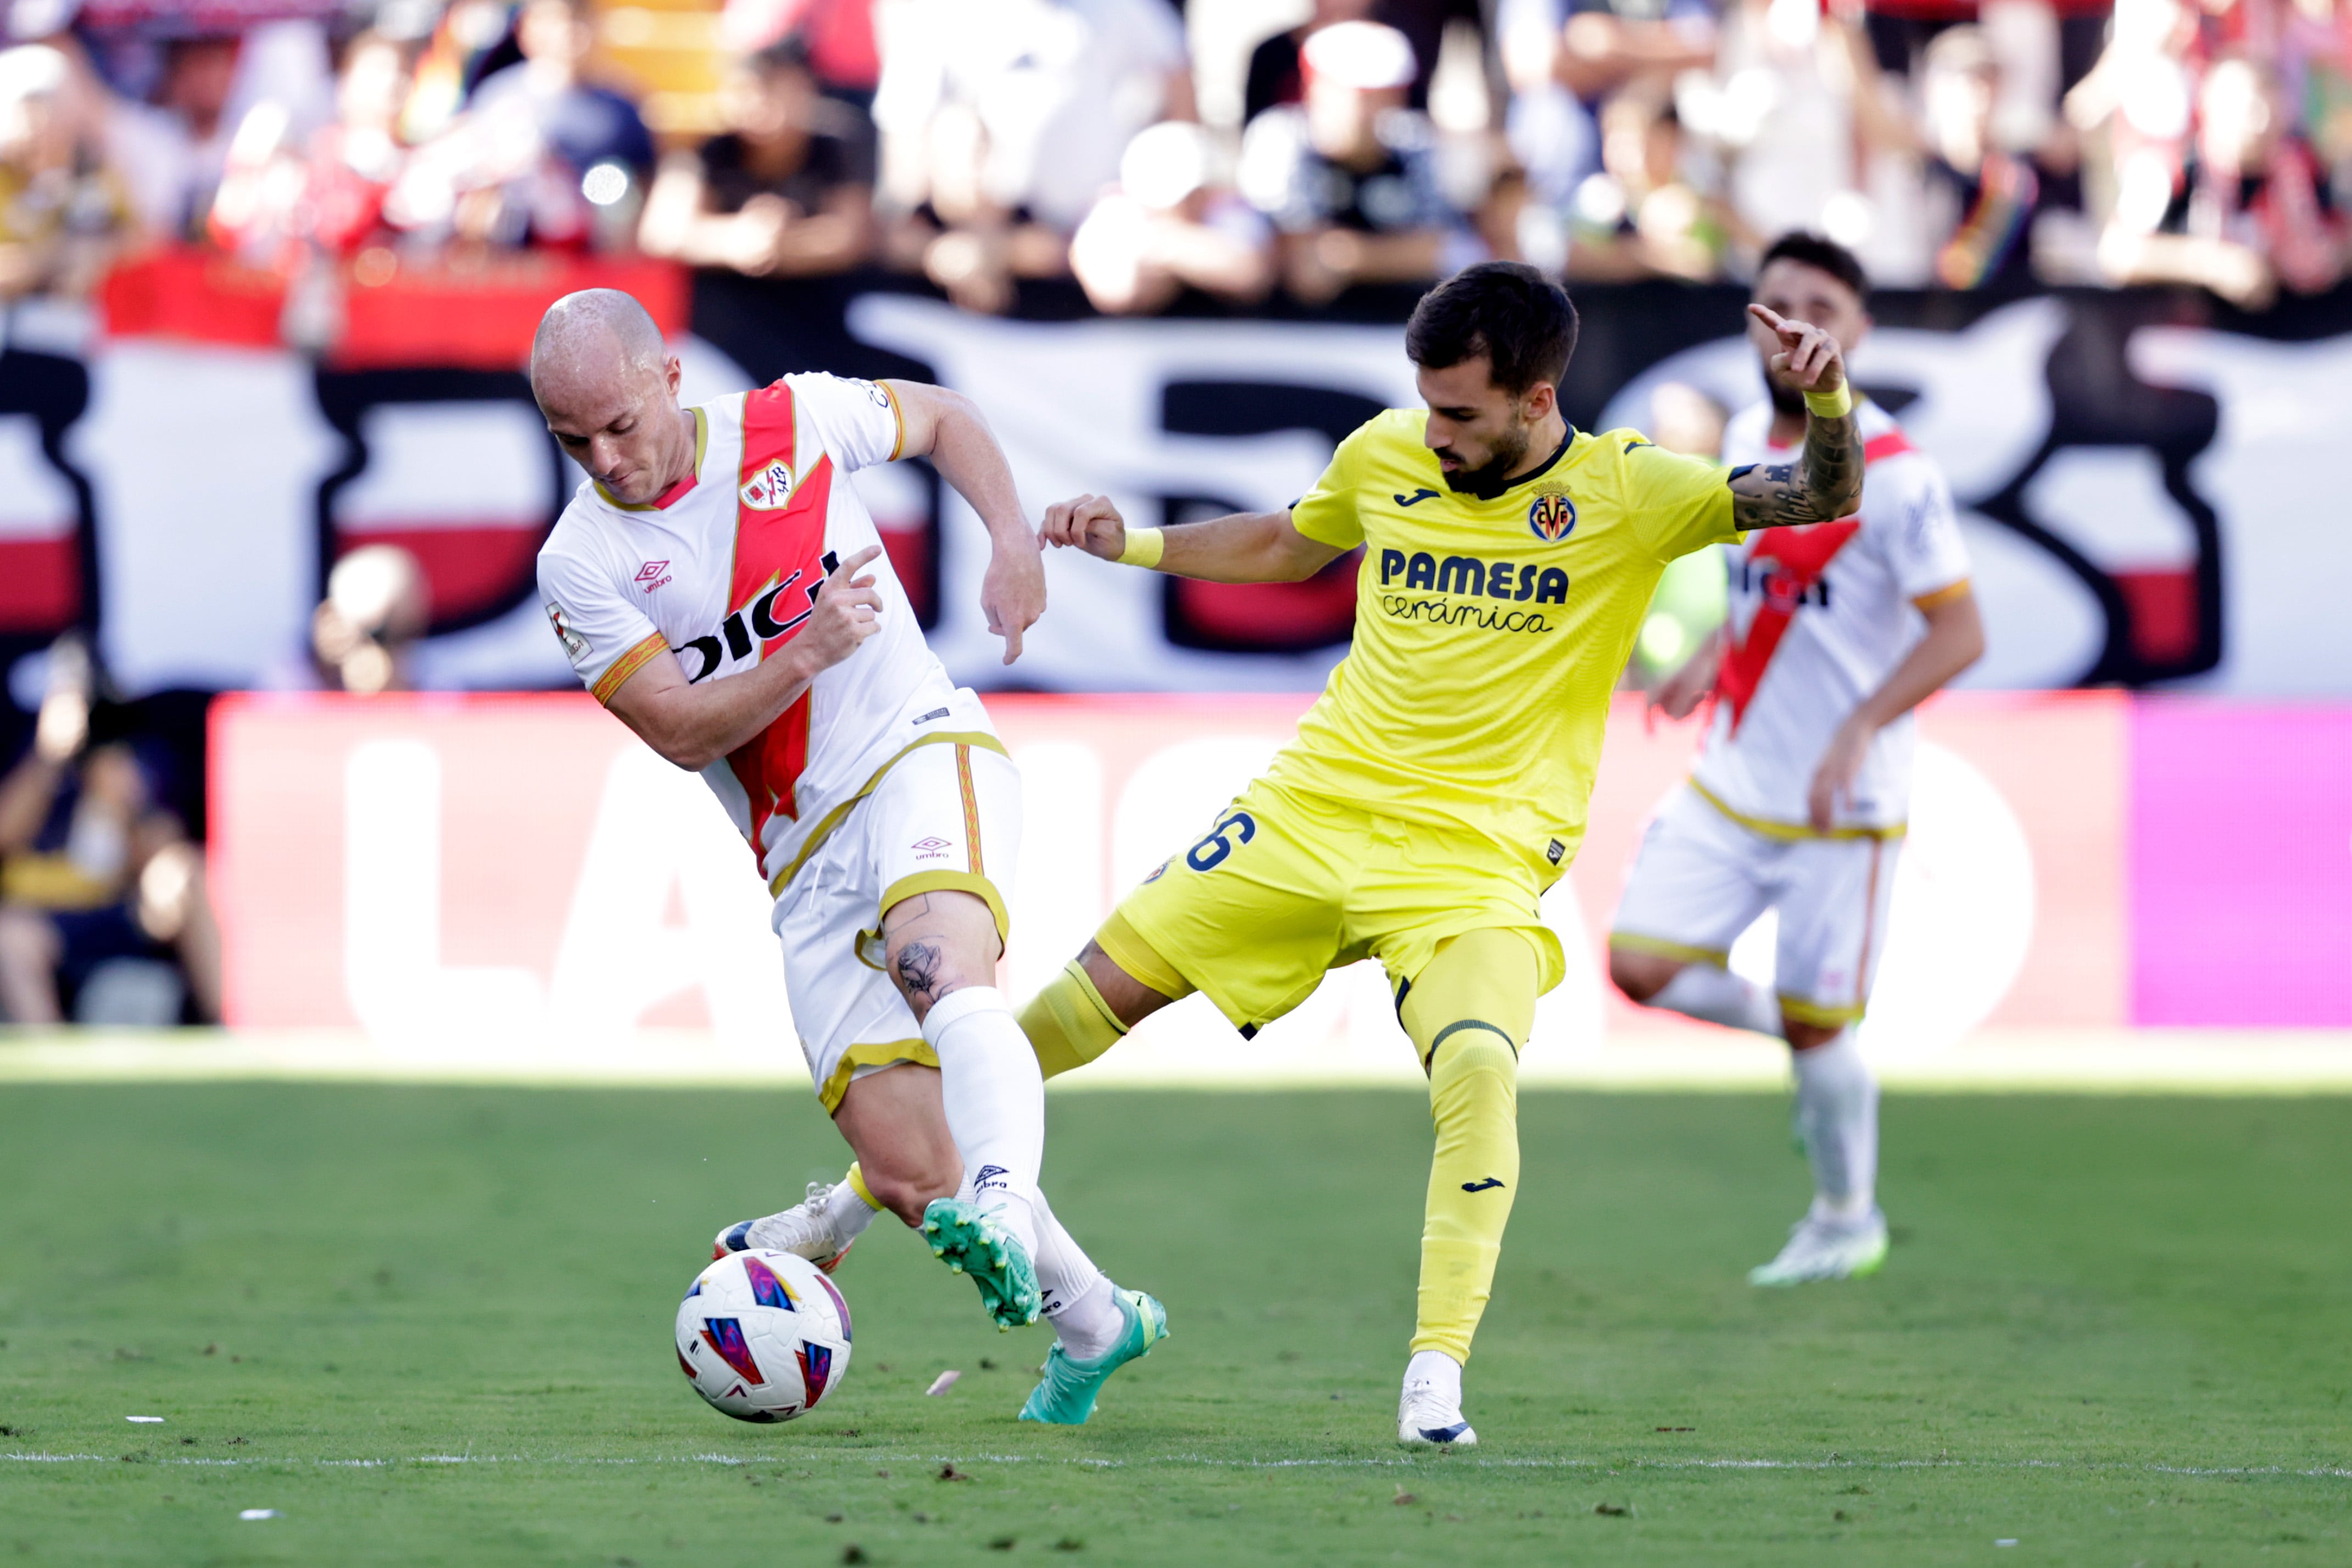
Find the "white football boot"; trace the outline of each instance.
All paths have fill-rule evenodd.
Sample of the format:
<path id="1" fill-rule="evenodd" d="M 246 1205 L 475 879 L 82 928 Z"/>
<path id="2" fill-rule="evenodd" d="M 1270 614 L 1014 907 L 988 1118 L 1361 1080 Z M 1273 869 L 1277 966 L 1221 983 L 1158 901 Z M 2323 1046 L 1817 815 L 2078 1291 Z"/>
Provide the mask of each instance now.
<path id="1" fill-rule="evenodd" d="M 1879 1270 L 1888 1252 L 1888 1232 L 1884 1214 L 1874 1207 L 1865 1215 L 1852 1218 L 1836 1218 L 1810 1212 L 1791 1228 L 1790 1238 L 1775 1259 L 1748 1271 L 1748 1282 L 1753 1286 L 1781 1287 L 1819 1281 L 1862 1277 Z"/>
<path id="2" fill-rule="evenodd" d="M 734 1224 L 719 1233 L 714 1242 L 713 1260 L 747 1249 L 762 1249 L 790 1252 L 808 1260 L 828 1274 L 837 1267 L 856 1239 L 841 1240 L 828 1215 L 828 1201 L 835 1185 L 814 1181 L 807 1186 L 803 1202 L 779 1213 Z"/>
<path id="3" fill-rule="evenodd" d="M 1461 1413 L 1460 1367 L 1454 1367 L 1451 1377 L 1414 1375 L 1414 1367 L 1409 1366 L 1400 1398 L 1398 1440 L 1403 1445 L 1464 1448 L 1475 1447 L 1478 1437 Z"/>

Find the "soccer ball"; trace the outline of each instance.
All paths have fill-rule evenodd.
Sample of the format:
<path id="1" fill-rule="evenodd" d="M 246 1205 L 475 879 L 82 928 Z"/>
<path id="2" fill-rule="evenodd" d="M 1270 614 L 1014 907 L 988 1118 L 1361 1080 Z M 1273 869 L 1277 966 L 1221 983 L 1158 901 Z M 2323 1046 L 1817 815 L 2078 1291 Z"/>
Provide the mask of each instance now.
<path id="1" fill-rule="evenodd" d="M 813 1262 L 793 1254 L 766 1249 L 731 1253 L 706 1267 L 687 1292 L 676 1319 L 675 1342 L 679 1366 L 699 1395 L 717 1410 L 741 1420 L 766 1424 L 792 1420 L 815 1407 L 845 1377 L 851 1354 L 851 1314 L 840 1291 Z"/>

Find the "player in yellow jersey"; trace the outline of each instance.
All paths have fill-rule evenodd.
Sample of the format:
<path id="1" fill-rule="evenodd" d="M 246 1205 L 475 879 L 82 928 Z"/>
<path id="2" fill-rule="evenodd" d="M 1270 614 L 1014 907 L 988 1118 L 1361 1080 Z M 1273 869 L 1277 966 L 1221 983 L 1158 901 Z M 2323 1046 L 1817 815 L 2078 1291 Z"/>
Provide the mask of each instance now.
<path id="1" fill-rule="evenodd" d="M 1729 470 L 1662 450 L 1631 429 L 1594 434 L 1567 425 L 1556 392 L 1575 342 L 1576 315 L 1563 289 L 1531 267 L 1495 262 L 1466 269 L 1423 298 L 1405 331 L 1425 410 L 1384 412 L 1346 438 L 1313 490 L 1289 508 L 1160 530 L 1128 528 L 1109 501 L 1090 496 L 1048 508 L 1044 538 L 1107 559 L 1219 582 L 1297 580 L 1362 546 L 1354 646 L 1271 769 L 1123 901 L 1083 952 L 1021 1015 L 1048 1075 L 1093 1061 L 1144 1016 L 1199 988 L 1247 1036 L 1306 999 L 1330 967 L 1379 957 L 1430 1080 L 1435 1141 L 1422 1251 L 1418 1321 L 1400 1404 L 1399 1436 L 1404 1443 L 1475 1444 L 1461 1410 L 1461 1379 L 1518 1182 L 1515 1068 L 1539 997 L 1563 977 L 1563 956 L 1538 905 L 1579 848 L 1610 698 L 1663 568 L 1675 557 L 1751 528 L 1844 517 L 1859 497 L 1864 462 L 1836 343 L 1815 328 L 1760 313 L 1783 343 L 1775 362 L 1814 404 L 1801 464 Z"/>

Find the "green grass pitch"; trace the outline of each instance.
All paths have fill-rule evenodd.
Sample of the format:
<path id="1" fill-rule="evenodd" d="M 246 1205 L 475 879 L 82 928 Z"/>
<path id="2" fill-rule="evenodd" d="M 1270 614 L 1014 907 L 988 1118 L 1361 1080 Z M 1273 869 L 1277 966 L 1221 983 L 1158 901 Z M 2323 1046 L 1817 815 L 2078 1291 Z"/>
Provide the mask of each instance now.
<path id="1" fill-rule="evenodd" d="M 1425 1107 L 1401 1092 L 1057 1096 L 1047 1174 L 1059 1212 L 1116 1276 L 1164 1297 L 1174 1337 L 1112 1384 L 1088 1428 L 1048 1431 L 1012 1421 L 1048 1338 L 988 1329 L 972 1291 L 886 1218 L 839 1276 L 857 1317 L 855 1364 L 819 1415 L 777 1428 L 732 1424 L 692 1397 L 665 1342 L 677 1301 L 719 1224 L 776 1205 L 842 1156 L 806 1094 L 218 1084 L 0 1088 L 0 1563 L 597 1564 L 1434 1563 L 2347 1563 L 2352 1554 L 2352 1100 L 1892 1096 L 1884 1189 L 1897 1243 L 1881 1277 L 1848 1285 L 1762 1293 L 1742 1283 L 1804 1201 L 1780 1103 L 1763 1095 L 1526 1095 L 1524 1186 L 1469 1383 L 1479 1450 L 1412 1457 L 1391 1443 L 1429 1137 Z"/>

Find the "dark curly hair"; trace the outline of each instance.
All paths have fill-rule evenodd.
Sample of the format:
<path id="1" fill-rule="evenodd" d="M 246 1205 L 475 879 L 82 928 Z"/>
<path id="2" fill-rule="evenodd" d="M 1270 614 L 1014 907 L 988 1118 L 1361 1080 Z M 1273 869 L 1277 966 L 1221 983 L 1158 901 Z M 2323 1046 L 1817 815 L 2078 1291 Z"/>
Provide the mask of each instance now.
<path id="1" fill-rule="evenodd" d="M 1566 371 L 1578 337 L 1578 315 L 1564 287 L 1543 271 L 1521 262 L 1491 261 L 1472 266 L 1438 284 L 1420 299 L 1406 327 L 1406 352 L 1417 366 L 1442 370 L 1481 356 L 1488 361 L 1492 382 L 1516 397 L 1528 392 L 1539 380 L 1557 385 Z"/>

